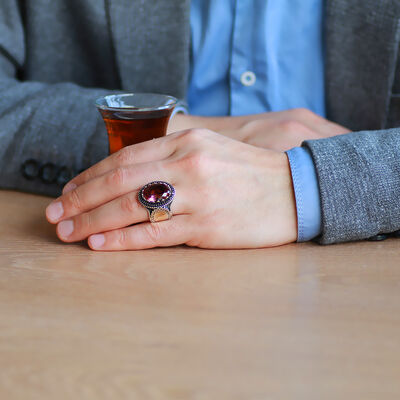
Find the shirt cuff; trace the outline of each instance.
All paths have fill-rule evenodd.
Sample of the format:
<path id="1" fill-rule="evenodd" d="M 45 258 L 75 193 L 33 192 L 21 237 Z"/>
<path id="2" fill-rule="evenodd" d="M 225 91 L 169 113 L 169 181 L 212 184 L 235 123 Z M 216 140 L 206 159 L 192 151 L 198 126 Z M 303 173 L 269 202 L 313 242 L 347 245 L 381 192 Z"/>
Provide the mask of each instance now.
<path id="1" fill-rule="evenodd" d="M 302 147 L 296 147 L 286 152 L 289 160 L 295 196 L 297 213 L 298 237 L 297 242 L 304 242 L 312 239 L 319 235 L 321 231 L 321 206 L 318 182 L 315 167 L 311 155 L 307 149 Z"/>

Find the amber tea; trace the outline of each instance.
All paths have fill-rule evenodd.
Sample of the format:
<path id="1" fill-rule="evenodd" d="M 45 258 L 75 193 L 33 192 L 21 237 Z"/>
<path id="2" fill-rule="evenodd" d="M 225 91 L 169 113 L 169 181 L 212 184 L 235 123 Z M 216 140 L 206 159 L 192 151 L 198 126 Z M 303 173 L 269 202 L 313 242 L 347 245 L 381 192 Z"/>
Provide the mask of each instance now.
<path id="1" fill-rule="evenodd" d="M 125 95 L 116 95 L 106 96 L 97 100 L 96 104 L 105 122 L 108 134 L 110 155 L 124 147 L 163 136 L 166 134 L 170 116 L 176 104 L 176 99 L 170 96 L 151 94 L 127 94 Z"/>
<path id="2" fill-rule="evenodd" d="M 102 115 L 108 132 L 110 155 L 124 147 L 163 136 L 166 134 L 169 118 L 171 114 L 171 110 L 164 110 L 156 112 L 138 112 L 133 116 L 124 118 L 122 112 L 100 110 Z"/>

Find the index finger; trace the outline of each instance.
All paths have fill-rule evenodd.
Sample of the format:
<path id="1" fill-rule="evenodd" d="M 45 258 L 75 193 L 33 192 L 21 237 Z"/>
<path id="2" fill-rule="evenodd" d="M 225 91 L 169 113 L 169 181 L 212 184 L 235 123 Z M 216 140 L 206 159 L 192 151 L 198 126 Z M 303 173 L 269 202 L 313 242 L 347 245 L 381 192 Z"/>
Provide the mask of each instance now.
<path id="1" fill-rule="evenodd" d="M 176 147 L 175 141 L 173 140 L 176 136 L 176 134 L 170 135 L 148 141 L 125 147 L 94 165 L 84 171 L 75 177 L 64 186 L 62 193 L 64 194 L 89 181 L 119 167 L 148 162 L 162 160 L 170 156 L 175 151 Z"/>

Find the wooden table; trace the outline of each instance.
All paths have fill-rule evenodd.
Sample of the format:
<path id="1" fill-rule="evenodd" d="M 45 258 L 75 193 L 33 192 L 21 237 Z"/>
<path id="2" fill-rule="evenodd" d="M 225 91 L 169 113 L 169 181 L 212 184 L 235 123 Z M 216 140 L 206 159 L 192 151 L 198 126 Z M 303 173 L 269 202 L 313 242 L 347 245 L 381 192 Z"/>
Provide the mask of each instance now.
<path id="1" fill-rule="evenodd" d="M 226 251 L 209 251 L 183 247 L 119 253 L 95 253 L 82 244 L 65 245 L 55 239 L 54 228 L 45 221 L 44 209 L 49 200 L 42 197 L 0 190 L 0 400 L 29 399 L 178 399 L 211 400 L 328 399 L 400 399 L 400 240 L 392 239 L 380 243 L 364 242 L 323 247 L 315 244 L 291 245 L 273 249 Z"/>

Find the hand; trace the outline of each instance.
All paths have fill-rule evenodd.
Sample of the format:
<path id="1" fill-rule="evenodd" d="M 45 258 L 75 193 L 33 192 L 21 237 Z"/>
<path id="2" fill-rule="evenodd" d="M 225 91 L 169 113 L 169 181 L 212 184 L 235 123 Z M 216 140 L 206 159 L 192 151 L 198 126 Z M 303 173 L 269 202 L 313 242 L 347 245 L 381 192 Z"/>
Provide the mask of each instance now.
<path id="1" fill-rule="evenodd" d="M 90 168 L 72 180 L 64 189 L 64 194 L 48 206 L 46 213 L 48 221 L 57 224 L 57 233 L 60 239 L 66 242 L 74 242 L 88 238 L 89 247 L 96 250 L 119 250 L 138 249 L 183 244 L 205 248 L 251 248 L 275 246 L 295 241 L 297 237 L 296 209 L 288 160 L 284 154 L 250 146 L 206 130 L 188 130 L 125 148 Z M 143 185 L 154 180 L 162 180 L 171 183 L 177 191 L 171 207 L 174 216 L 168 221 L 150 223 L 147 211 L 138 201 L 138 192 Z"/>
<path id="2" fill-rule="evenodd" d="M 264 113 L 237 117 L 202 117 L 183 115 L 176 115 L 172 120 L 169 127 L 169 131 L 193 128 L 205 128 L 213 130 L 229 137 L 257 147 L 267 148 L 278 151 L 285 151 L 300 145 L 304 140 L 324 138 L 341 134 L 348 133 L 348 129 L 329 121 L 306 109 L 293 109 L 285 111 Z"/>

